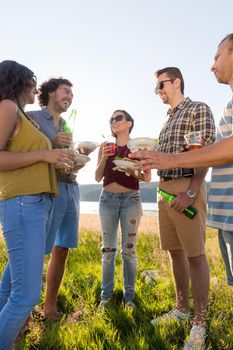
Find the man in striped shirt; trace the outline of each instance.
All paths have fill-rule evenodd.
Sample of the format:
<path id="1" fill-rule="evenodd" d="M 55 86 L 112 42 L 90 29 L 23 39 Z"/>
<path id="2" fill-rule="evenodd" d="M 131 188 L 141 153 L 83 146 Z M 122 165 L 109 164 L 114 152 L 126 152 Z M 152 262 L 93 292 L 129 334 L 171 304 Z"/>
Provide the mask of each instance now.
<path id="1" fill-rule="evenodd" d="M 208 214 L 208 226 L 218 229 L 218 233 L 219 243 L 226 269 L 227 279 L 229 285 L 233 286 L 233 163 L 214 167 L 212 171 L 211 185 L 209 191 Z M 233 32 L 223 39 L 218 48 L 215 58 L 215 62 L 211 69 L 214 73 L 219 83 L 227 84 L 231 86 L 233 92 Z M 233 97 L 232 95 L 222 112 L 217 130 L 217 141 L 233 135 Z"/>

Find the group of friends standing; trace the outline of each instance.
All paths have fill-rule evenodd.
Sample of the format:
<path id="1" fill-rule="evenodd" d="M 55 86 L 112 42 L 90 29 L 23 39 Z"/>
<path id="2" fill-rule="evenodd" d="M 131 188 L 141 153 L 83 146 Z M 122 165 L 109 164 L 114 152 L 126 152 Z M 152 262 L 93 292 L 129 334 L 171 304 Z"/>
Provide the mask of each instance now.
<path id="1" fill-rule="evenodd" d="M 166 67 L 155 72 L 156 84 L 155 92 L 169 108 L 166 119 L 159 136 L 159 151 L 139 151 L 132 154 L 127 146 L 134 123 L 132 116 L 124 110 L 115 110 L 109 121 L 111 131 L 116 140 L 115 153 L 109 156 L 109 146 L 104 142 L 100 147 L 95 177 L 98 182 L 103 181 L 103 190 L 100 197 L 99 210 L 103 243 L 102 248 L 102 279 L 100 308 L 107 307 L 113 293 L 119 222 L 121 227 L 121 253 L 123 262 L 124 298 L 126 308 L 135 308 L 135 285 L 137 266 L 136 246 L 138 229 L 142 212 L 139 187 L 139 179 L 137 173 L 118 171 L 113 163 L 116 157 L 136 157 L 143 172 L 144 181 L 151 181 L 151 169 L 158 168 L 159 188 L 177 195 L 170 205 L 163 197 L 158 196 L 158 218 L 161 247 L 170 254 L 176 292 L 176 305 L 174 309 L 152 320 L 153 325 L 174 320 L 184 322 L 190 319 L 189 302 L 189 282 L 191 278 L 194 304 L 194 315 L 193 324 L 183 349 L 204 349 L 206 333 L 205 321 L 208 303 L 209 281 L 209 269 L 205 249 L 206 208 L 207 203 L 204 182 L 206 167 L 219 165 L 213 169 L 208 221 L 210 226 L 218 228 L 220 246 L 226 267 L 228 283 L 233 286 L 233 264 L 232 260 L 233 240 L 232 215 L 224 215 L 225 210 L 231 210 L 232 198 L 232 166 L 218 166 L 233 160 L 228 148 L 233 142 L 232 132 L 233 122 L 233 99 L 228 103 L 218 129 L 217 139 L 225 139 L 215 143 L 215 122 L 210 108 L 204 102 L 195 102 L 184 96 L 184 80 L 178 67 Z M 63 277 L 69 249 L 78 246 L 79 190 L 74 171 L 65 173 L 60 170 L 63 163 L 74 166 L 74 154 L 69 150 L 72 140 L 64 128 L 65 121 L 61 116 L 71 105 L 73 97 L 71 81 L 61 78 L 52 78 L 45 82 L 37 89 L 35 75 L 30 69 L 14 61 L 2 61 L 0 65 L 0 220 L 7 249 L 8 261 L 2 275 L 0 287 L 0 350 L 11 349 L 20 331 L 30 317 L 31 312 L 39 300 L 42 286 L 44 256 L 51 253 L 46 280 L 46 293 L 43 313 L 45 318 L 54 321 L 60 318 L 56 305 L 59 288 Z M 233 90 L 233 32 L 223 39 L 219 45 L 212 70 L 220 83 L 229 84 Z M 200 131 L 205 147 L 200 151 L 180 153 L 184 143 L 184 135 L 192 131 Z M 25 112 L 25 105 L 34 103 L 36 93 L 41 107 L 39 111 Z M 197 215 L 191 220 L 181 213 L 192 204 L 197 208 Z"/>

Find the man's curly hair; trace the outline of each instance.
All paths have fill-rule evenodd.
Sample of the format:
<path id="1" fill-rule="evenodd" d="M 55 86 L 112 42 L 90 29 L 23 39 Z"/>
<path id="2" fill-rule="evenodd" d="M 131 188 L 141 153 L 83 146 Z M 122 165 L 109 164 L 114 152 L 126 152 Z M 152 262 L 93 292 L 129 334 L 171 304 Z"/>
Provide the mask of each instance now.
<path id="1" fill-rule="evenodd" d="M 0 101 L 7 99 L 14 100 L 18 98 L 18 96 L 28 88 L 31 87 L 32 82 L 31 81 L 34 75 L 34 74 L 30 69 L 23 65 L 11 60 L 5 60 L 0 63 Z"/>
<path id="2" fill-rule="evenodd" d="M 39 104 L 42 108 L 42 106 L 47 106 L 49 98 L 49 93 L 52 92 L 56 91 L 60 85 L 67 85 L 71 87 L 74 85 L 68 80 L 61 77 L 59 78 L 52 78 L 42 83 L 38 90 L 39 92 L 38 96 Z"/>

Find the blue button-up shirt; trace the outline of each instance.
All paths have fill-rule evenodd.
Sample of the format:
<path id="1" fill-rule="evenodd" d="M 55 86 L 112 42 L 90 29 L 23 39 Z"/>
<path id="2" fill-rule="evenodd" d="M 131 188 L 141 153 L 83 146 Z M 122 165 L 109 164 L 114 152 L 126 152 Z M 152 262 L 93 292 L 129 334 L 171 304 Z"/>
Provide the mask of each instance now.
<path id="1" fill-rule="evenodd" d="M 47 108 L 44 108 L 40 110 L 27 112 L 27 115 L 33 119 L 39 124 L 41 132 L 42 131 L 52 142 L 55 138 L 57 133 L 63 131 L 65 121 L 62 117 L 59 127 L 57 129 L 54 123 L 54 118 Z"/>
<path id="2" fill-rule="evenodd" d="M 27 115 L 38 123 L 41 131 L 42 132 L 52 141 L 55 139 L 57 133 L 60 132 L 64 131 L 64 127 L 65 121 L 62 117 L 60 120 L 59 126 L 57 129 L 54 123 L 54 118 L 47 108 L 43 108 L 40 110 L 27 112 Z M 76 176 L 77 175 L 73 174 L 58 174 L 58 181 L 60 179 L 59 178 L 64 179 L 64 180 L 68 178 L 75 182 Z"/>

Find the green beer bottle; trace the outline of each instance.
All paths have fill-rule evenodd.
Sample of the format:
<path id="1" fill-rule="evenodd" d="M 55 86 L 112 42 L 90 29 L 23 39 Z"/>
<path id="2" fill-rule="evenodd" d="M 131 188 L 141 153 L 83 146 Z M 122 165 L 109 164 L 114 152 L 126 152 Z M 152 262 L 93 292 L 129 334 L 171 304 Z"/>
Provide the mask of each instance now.
<path id="1" fill-rule="evenodd" d="M 65 121 L 63 129 L 66 132 L 70 132 L 72 133 L 74 131 L 76 123 L 77 110 L 76 109 L 72 109 L 71 113 L 67 120 L 68 121 Z"/>
<path id="2" fill-rule="evenodd" d="M 157 191 L 162 197 L 166 199 L 168 203 L 172 202 L 176 196 L 177 195 L 171 194 L 161 189 L 157 189 Z M 188 218 L 193 219 L 194 217 L 197 213 L 197 209 L 191 206 L 190 206 L 183 211 L 183 212 Z"/>

